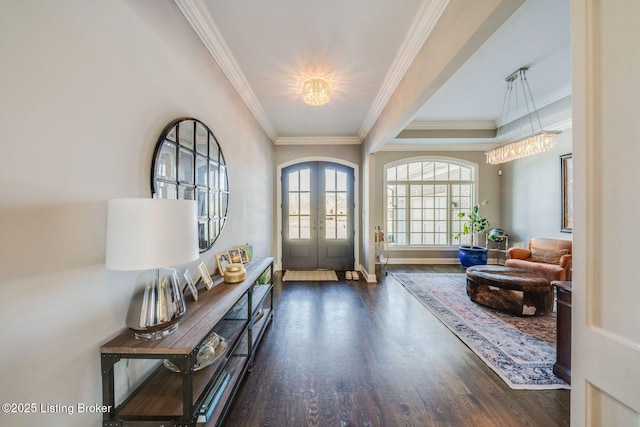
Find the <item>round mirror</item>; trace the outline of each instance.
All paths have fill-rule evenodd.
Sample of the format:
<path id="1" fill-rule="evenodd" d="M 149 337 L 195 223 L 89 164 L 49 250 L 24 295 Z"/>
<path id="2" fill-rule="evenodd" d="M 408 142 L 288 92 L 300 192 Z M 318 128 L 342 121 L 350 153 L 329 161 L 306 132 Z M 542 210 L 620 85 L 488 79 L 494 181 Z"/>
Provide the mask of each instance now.
<path id="1" fill-rule="evenodd" d="M 200 252 L 210 249 L 220 234 L 226 221 L 229 196 L 227 168 L 222 151 L 214 135 L 204 123 L 194 118 L 181 118 L 173 121 L 164 129 L 157 143 L 152 161 L 151 182 L 151 190 L 154 197 L 165 199 L 183 199 L 196 200 L 198 205 L 198 227 Z"/>

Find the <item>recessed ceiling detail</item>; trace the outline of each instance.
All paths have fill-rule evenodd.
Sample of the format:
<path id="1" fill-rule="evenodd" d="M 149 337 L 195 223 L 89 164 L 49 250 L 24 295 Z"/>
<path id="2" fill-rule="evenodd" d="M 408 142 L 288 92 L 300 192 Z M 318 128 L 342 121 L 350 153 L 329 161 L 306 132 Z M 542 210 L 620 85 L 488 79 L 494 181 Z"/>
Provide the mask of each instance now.
<path id="1" fill-rule="evenodd" d="M 363 143 L 406 78 L 408 70 L 429 67 L 429 63 L 412 66 L 430 37 L 457 37 L 455 17 L 446 11 L 458 4 L 449 0 L 379 0 L 324 0 L 285 0 L 276 3 L 253 0 L 239 2 L 212 0 L 173 0 L 177 5 L 265 132 L 274 144 L 343 143 Z M 570 0 L 519 0 L 520 7 L 503 5 L 511 16 L 463 63 L 448 64 L 458 70 L 452 74 L 449 69 L 437 70 L 441 79 L 436 92 L 422 98 L 413 117 L 401 117 L 403 122 L 498 122 L 502 100 L 494 96 L 502 86 L 502 79 L 494 80 L 525 63 L 536 70 L 536 99 L 539 108 L 570 95 Z M 444 136 L 437 128 L 424 129 L 424 138 L 417 132 L 409 132 L 389 143 L 399 145 L 414 143 L 455 145 L 459 136 L 470 144 L 482 144 L 491 140 L 488 127 L 470 127 Z M 330 101 L 322 104 L 322 108 L 305 108 L 301 103 L 303 81 L 318 75 L 330 81 Z M 473 129 L 480 130 L 472 140 L 463 136 Z M 540 32 L 540 22 L 545 22 L 544 31 Z M 402 122 L 393 126 L 401 128 Z"/>

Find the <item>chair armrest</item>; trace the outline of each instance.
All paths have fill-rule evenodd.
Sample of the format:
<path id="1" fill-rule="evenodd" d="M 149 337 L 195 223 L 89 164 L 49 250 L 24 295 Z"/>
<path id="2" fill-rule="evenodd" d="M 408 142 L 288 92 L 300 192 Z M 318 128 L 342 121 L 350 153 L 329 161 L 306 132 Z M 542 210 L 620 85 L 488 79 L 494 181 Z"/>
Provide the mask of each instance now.
<path id="1" fill-rule="evenodd" d="M 567 254 L 562 256 L 561 255 L 559 262 L 559 266 L 565 269 L 569 269 L 571 267 L 572 263 L 572 254 Z"/>
<path id="2" fill-rule="evenodd" d="M 531 252 L 529 249 L 521 248 L 509 248 L 507 252 L 510 259 L 527 259 L 531 256 Z"/>

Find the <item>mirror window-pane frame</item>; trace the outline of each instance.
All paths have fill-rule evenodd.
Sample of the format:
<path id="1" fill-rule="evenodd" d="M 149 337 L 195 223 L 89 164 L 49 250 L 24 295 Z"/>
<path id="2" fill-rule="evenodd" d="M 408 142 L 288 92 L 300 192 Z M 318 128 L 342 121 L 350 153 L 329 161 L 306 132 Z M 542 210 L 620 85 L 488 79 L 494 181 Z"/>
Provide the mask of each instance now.
<path id="1" fill-rule="evenodd" d="M 159 198 L 198 200 L 198 228 L 200 252 L 204 252 L 211 248 L 221 233 L 227 218 L 229 190 L 227 167 L 220 145 L 211 131 L 203 122 L 191 117 L 186 117 L 173 120 L 163 130 L 157 142 L 152 161 L 151 176 L 151 191 L 153 196 Z"/>

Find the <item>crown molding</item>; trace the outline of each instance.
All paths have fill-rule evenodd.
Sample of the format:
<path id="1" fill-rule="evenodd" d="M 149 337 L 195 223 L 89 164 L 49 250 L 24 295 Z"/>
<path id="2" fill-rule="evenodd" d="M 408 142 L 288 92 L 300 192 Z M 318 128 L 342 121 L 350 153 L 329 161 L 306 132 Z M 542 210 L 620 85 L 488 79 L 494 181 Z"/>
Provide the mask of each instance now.
<path id="1" fill-rule="evenodd" d="M 408 32 L 398 53 L 395 58 L 375 99 L 357 135 L 359 140 L 363 141 L 371 129 L 394 92 L 403 77 L 434 27 L 450 0 L 424 0 Z"/>
<path id="2" fill-rule="evenodd" d="M 280 137 L 276 140 L 275 145 L 358 145 L 362 143 L 357 137 L 345 136 L 330 136 L 326 137 Z"/>
<path id="3" fill-rule="evenodd" d="M 568 96 L 572 95 L 572 90 L 571 83 L 563 86 L 556 90 L 545 95 L 539 98 L 537 108 L 540 109 L 552 104 Z"/>
<path id="4" fill-rule="evenodd" d="M 238 93 L 272 142 L 276 141 L 278 137 L 276 130 L 259 102 L 231 51 L 228 47 L 218 28 L 202 0 L 173 0 L 220 67 Z"/>
<path id="5" fill-rule="evenodd" d="M 457 151 L 486 151 L 490 149 L 495 148 L 496 144 L 491 142 L 479 143 L 402 143 L 392 142 L 382 147 L 379 151 L 390 151 L 394 152 L 413 151 L 444 151 L 448 152 Z"/>
<path id="6" fill-rule="evenodd" d="M 551 125 L 547 126 L 549 130 L 558 130 L 562 131 L 573 128 L 572 127 L 572 118 L 571 118 L 563 120 L 551 124 Z"/>
<path id="7" fill-rule="evenodd" d="M 495 121 L 491 120 L 486 120 L 484 121 L 415 121 L 410 123 L 404 130 L 493 130 L 497 129 L 497 125 Z"/>
<path id="8" fill-rule="evenodd" d="M 276 140 L 275 145 L 358 145 L 362 143 L 357 137 L 345 136 L 331 136 L 327 137 L 280 137 Z"/>
<path id="9" fill-rule="evenodd" d="M 534 98 L 536 110 L 538 112 L 544 108 L 552 104 L 572 95 L 572 91 L 571 84 L 568 84 L 560 88 L 537 99 Z M 517 111 L 509 111 L 509 116 L 507 121 L 505 117 L 500 117 L 496 122 L 499 127 L 512 122 L 526 116 L 531 113 L 534 114 L 534 110 L 527 110 L 527 105 L 523 104 Z"/>

